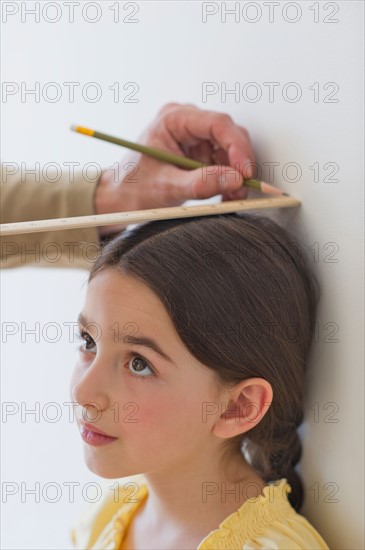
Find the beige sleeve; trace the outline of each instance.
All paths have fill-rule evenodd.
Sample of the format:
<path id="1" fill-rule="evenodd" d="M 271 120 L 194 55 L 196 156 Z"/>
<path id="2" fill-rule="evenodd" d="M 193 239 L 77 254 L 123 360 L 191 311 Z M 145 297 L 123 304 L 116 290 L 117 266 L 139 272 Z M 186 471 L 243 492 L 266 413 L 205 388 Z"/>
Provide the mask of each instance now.
<path id="1" fill-rule="evenodd" d="M 97 181 L 92 182 L 85 180 L 81 174 L 75 174 L 73 182 L 69 181 L 69 174 L 64 174 L 57 182 L 43 181 L 36 182 L 34 176 L 23 179 L 18 174 L 8 175 L 1 165 L 1 185 L 0 189 L 1 215 L 0 222 L 5 223 L 79 216 L 95 214 L 93 202 Z M 83 228 L 4 236 L 0 237 L 1 255 L 1 268 L 8 268 L 19 267 L 30 264 L 35 267 L 56 267 L 79 268 L 90 270 L 98 254 L 100 243 L 100 238 L 97 227 Z"/>

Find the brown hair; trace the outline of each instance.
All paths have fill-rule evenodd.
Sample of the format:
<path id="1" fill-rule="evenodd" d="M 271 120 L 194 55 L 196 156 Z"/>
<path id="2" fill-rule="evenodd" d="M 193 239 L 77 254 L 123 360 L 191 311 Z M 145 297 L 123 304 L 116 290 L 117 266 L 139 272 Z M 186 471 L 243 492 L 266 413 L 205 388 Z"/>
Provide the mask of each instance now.
<path id="1" fill-rule="evenodd" d="M 243 452 L 251 464 L 266 482 L 285 477 L 293 489 L 288 498 L 293 507 L 299 512 L 304 499 L 302 482 L 294 468 L 301 458 L 302 448 L 297 429 L 303 420 L 303 404 L 306 365 L 314 331 L 317 305 L 319 300 L 319 285 L 296 239 L 271 219 L 255 213 L 233 213 L 213 216 L 154 221 L 139 225 L 115 237 L 104 245 L 90 272 L 89 281 L 102 269 L 109 266 L 114 267 L 124 274 L 137 277 L 155 293 L 164 305 L 180 337 L 192 355 L 214 372 L 218 385 L 229 388 L 247 378 L 258 377 L 268 380 L 273 390 L 273 401 L 263 418 L 249 431 L 224 442 L 229 452 Z"/>

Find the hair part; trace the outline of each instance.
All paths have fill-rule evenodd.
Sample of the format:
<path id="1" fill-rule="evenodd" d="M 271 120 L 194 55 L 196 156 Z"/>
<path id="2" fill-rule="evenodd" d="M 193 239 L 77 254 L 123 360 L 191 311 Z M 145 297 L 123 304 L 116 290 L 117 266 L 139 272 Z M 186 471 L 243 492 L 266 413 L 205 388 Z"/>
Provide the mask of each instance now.
<path id="1" fill-rule="evenodd" d="M 163 303 L 180 338 L 193 356 L 213 371 L 218 387 L 229 388 L 248 378 L 262 377 L 272 385 L 273 401 L 263 418 L 249 431 L 224 442 L 221 447 L 228 453 L 242 452 L 266 483 L 284 476 L 293 489 L 288 498 L 293 507 L 299 512 L 304 499 L 302 482 L 294 468 L 301 459 L 302 448 L 297 429 L 303 421 L 303 402 L 306 366 L 315 326 L 316 310 L 319 299 L 319 285 L 296 239 L 276 223 L 268 218 L 256 213 L 232 213 L 215 216 L 171 219 L 148 222 L 118 235 L 104 245 L 89 274 L 89 282 L 102 268 L 113 267 L 123 274 L 136 277 L 148 286 Z"/>

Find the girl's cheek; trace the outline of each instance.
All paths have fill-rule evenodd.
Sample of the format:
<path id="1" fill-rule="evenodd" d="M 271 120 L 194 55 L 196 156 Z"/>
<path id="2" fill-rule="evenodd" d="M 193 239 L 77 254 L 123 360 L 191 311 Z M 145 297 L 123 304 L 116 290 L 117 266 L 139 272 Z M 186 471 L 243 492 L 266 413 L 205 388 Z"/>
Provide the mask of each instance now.
<path id="1" fill-rule="evenodd" d="M 95 355 L 88 353 L 81 352 L 79 351 L 75 366 L 86 365 L 92 362 Z"/>
<path id="2" fill-rule="evenodd" d="M 153 430 L 157 429 L 162 426 L 174 422 L 174 418 L 169 418 L 173 413 L 172 404 L 168 405 L 168 404 L 161 403 L 161 399 L 154 400 L 149 400 L 147 405 L 145 401 L 141 404 L 136 405 L 136 410 L 138 411 L 135 416 L 138 420 L 139 424 L 144 427 L 148 427 L 149 429 Z"/>
<path id="3" fill-rule="evenodd" d="M 83 377 L 83 374 L 87 366 L 80 356 L 75 362 L 73 368 L 70 379 L 69 388 L 71 397 L 72 397 L 73 401 L 75 398 L 72 393 L 73 389 L 79 384 Z"/>
<path id="4" fill-rule="evenodd" d="M 70 380 L 69 387 L 70 393 L 71 393 L 78 380 L 78 374 L 76 366 L 73 369 Z"/>
<path id="5" fill-rule="evenodd" d="M 86 354 L 79 352 L 79 354 L 74 364 L 74 365 L 71 377 L 75 382 L 79 382 L 82 378 L 84 374 L 90 367 L 92 363 L 94 357 L 90 354 Z"/>

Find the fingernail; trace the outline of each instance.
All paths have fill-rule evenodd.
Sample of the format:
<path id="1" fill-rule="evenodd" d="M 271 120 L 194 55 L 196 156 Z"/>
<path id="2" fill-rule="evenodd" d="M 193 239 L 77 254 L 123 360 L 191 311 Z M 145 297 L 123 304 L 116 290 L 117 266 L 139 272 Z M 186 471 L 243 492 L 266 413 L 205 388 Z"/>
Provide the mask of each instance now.
<path id="1" fill-rule="evenodd" d="M 247 197 L 248 193 L 248 188 L 246 187 L 243 188 L 234 193 L 235 197 L 237 200 L 244 199 Z"/>
<path id="2" fill-rule="evenodd" d="M 253 167 L 254 169 L 254 162 L 249 158 L 245 158 L 243 162 L 243 172 L 246 176 L 248 178 L 253 178 L 254 172 Z"/>

